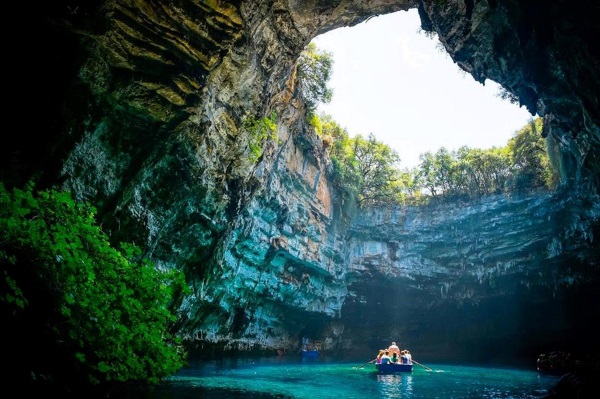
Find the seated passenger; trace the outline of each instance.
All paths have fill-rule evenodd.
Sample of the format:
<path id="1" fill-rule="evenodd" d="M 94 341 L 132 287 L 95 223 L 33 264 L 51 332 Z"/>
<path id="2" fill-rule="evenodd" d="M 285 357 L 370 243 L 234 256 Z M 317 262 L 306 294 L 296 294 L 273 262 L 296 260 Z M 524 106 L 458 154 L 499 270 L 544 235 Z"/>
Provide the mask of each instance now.
<path id="1" fill-rule="evenodd" d="M 394 352 L 392 356 L 391 357 L 391 363 L 399 363 L 399 359 L 400 360 L 397 353 Z"/>
<path id="2" fill-rule="evenodd" d="M 381 364 L 381 360 L 383 355 L 384 355 L 384 350 L 380 350 L 377 356 L 376 361 L 377 364 Z"/>
<path id="3" fill-rule="evenodd" d="M 391 363 L 391 359 L 389 355 L 389 351 L 385 351 L 384 355 L 381 358 L 381 364 L 387 364 Z"/>
<path id="4" fill-rule="evenodd" d="M 406 350 L 403 350 L 400 357 L 401 359 L 401 363 L 404 364 L 408 364 L 408 358 L 406 354 Z"/>
<path id="5" fill-rule="evenodd" d="M 410 350 L 406 350 L 406 355 L 408 364 L 412 364 L 412 357 L 409 351 Z"/>

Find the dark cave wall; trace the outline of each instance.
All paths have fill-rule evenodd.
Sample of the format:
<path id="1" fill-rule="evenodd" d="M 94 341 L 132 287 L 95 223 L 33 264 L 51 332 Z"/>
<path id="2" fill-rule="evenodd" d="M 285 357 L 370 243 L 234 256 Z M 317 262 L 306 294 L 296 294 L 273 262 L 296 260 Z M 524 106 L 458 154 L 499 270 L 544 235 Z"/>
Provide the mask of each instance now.
<path id="1" fill-rule="evenodd" d="M 547 288 L 523 289 L 511 294 L 481 299 L 477 303 L 448 301 L 435 306 L 428 306 L 421 302 L 426 300 L 418 290 L 402 289 L 407 283 L 401 279 L 390 279 L 382 276 L 379 282 L 356 283 L 349 288 L 362 298 L 362 302 L 350 295 L 342 311 L 342 322 L 346 327 L 339 345 L 367 359 L 394 340 L 403 348 L 410 349 L 417 360 L 433 362 L 451 363 L 462 362 L 482 364 L 518 364 L 525 367 L 533 367 L 538 354 L 556 350 L 565 350 L 582 360 L 600 352 L 600 348 L 591 324 L 599 322 L 596 310 L 600 302 L 593 292 L 597 290 L 597 283 L 583 284 L 558 290 Z M 503 280 L 497 284 L 511 283 Z"/>
<path id="2" fill-rule="evenodd" d="M 600 281 L 600 249 L 593 239 L 581 240 L 580 232 L 598 231 L 598 225 L 575 227 L 583 205 L 565 193 L 536 193 L 511 197 L 495 196 L 467 203 L 444 203 L 418 207 L 395 207 L 364 210 L 357 215 L 347 234 L 350 250 L 348 295 L 342 310 L 342 319 L 346 327 L 340 341 L 344 346 L 369 348 L 373 354 L 391 339 L 428 358 L 451 362 L 458 358 L 475 362 L 502 362 L 535 360 L 535 355 L 556 347 L 582 354 L 599 351 L 590 322 L 598 319 L 597 311 L 600 300 L 592 294 Z M 600 210 L 596 204 L 591 212 L 597 214 Z M 563 233 L 573 228 L 569 239 Z"/>
<path id="3" fill-rule="evenodd" d="M 22 52 L 31 45 L 19 34 L 9 40 L 13 56 L 10 75 L 15 84 L 8 114 L 26 122 L 1 149 L 0 178 L 11 187 L 34 177 L 41 187 L 67 188 L 78 199 L 90 200 L 98 209 L 101 223 L 114 240 L 136 241 L 160 267 L 183 269 L 194 292 L 181 307 L 181 332 L 190 342 L 216 344 L 232 349 L 254 347 L 296 347 L 300 333 L 320 337 L 333 347 L 356 347 L 355 342 L 377 349 L 392 336 L 410 343 L 411 349 L 452 357 L 456 348 L 481 357 L 474 340 L 483 348 L 512 340 L 522 347 L 536 338 L 538 325 L 549 324 L 548 345 L 590 335 L 584 321 L 593 318 L 595 280 L 581 284 L 581 291 L 563 286 L 566 277 L 597 276 L 598 220 L 596 208 L 599 172 L 598 57 L 598 5 L 584 1 L 392 1 L 156 1 L 58 1 L 35 8 L 17 4 L 15 15 L 28 15 L 37 50 Z M 496 286 L 474 283 L 455 297 L 440 297 L 441 287 L 455 284 L 457 277 L 452 267 L 438 268 L 436 257 L 421 266 L 421 288 L 392 268 L 370 276 L 353 266 L 351 240 L 337 194 L 328 181 L 329 161 L 319 139 L 305 121 L 305 111 L 294 84 L 293 64 L 302 48 L 318 33 L 362 22 L 375 15 L 418 7 L 425 29 L 436 31 L 451 57 L 477 80 L 497 80 L 533 113 L 546 117 L 545 131 L 559 142 L 566 195 L 553 197 L 544 202 L 549 217 L 564 215 L 564 221 L 553 227 L 541 223 L 525 233 L 546 238 L 526 250 L 536 260 L 528 271 L 550 287 L 531 292 L 520 287 L 521 278 L 497 269 Z M 277 139 L 268 142 L 258 163 L 248 161 L 249 136 L 242 123 L 249 117 L 261 118 L 273 111 L 278 114 Z M 380 292 L 396 286 L 416 301 L 404 307 L 386 303 Z M 524 250 L 487 245 L 472 256 L 505 252 L 523 262 Z M 375 313 L 390 313 L 395 322 L 374 332 L 369 327 Z M 503 317 L 515 306 L 541 316 L 538 324 L 525 315 L 509 322 Z M 439 245 L 429 248 L 441 259 L 452 259 L 453 245 Z M 562 308 L 564 323 L 541 317 Z M 390 237 L 396 246 L 408 247 L 406 238 Z M 549 245 L 554 252 L 549 265 L 544 261 Z M 486 234 L 512 234 L 510 225 L 501 233 L 492 229 Z M 387 267 L 391 264 L 374 260 L 370 267 Z M 526 221 L 530 214 L 508 209 Z M 498 288 L 504 285 L 519 288 L 507 293 Z M 468 292 L 479 301 L 464 300 Z"/>
<path id="4" fill-rule="evenodd" d="M 600 134 L 598 129 L 600 78 L 597 72 L 600 65 L 600 53 L 594 41 L 600 36 L 600 28 L 594 20 L 600 13 L 598 4 L 586 0 L 566 1 L 551 1 L 486 0 L 480 1 L 426 1 L 418 2 L 424 29 L 437 31 L 441 42 L 457 64 L 480 82 L 490 79 L 499 83 L 513 95 L 520 105 L 526 106 L 530 113 L 545 116 L 545 135 L 552 134 L 560 144 L 564 176 L 574 184 L 598 187 L 598 161 L 597 152 Z"/>

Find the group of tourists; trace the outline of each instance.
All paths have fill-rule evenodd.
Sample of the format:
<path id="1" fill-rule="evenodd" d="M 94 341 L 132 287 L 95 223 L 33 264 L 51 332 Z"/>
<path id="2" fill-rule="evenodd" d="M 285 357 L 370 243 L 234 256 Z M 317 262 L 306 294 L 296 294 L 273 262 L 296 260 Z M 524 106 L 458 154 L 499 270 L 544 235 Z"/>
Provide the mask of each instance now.
<path id="1" fill-rule="evenodd" d="M 402 350 L 397 346 L 396 342 L 392 342 L 392 344 L 386 349 L 381 349 L 378 354 L 376 361 L 377 364 L 388 364 L 392 363 L 401 364 L 412 364 L 412 358 L 409 350 Z"/>

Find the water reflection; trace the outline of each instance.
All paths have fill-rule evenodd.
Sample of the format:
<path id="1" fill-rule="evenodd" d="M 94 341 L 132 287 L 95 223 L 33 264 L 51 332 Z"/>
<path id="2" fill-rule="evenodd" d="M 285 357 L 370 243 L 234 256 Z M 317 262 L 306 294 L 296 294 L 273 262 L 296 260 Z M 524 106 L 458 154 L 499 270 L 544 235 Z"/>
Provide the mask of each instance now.
<path id="1" fill-rule="evenodd" d="M 378 373 L 377 378 L 379 385 L 380 396 L 387 398 L 406 398 L 412 394 L 413 376 L 410 374 L 399 374 L 379 375 Z"/>

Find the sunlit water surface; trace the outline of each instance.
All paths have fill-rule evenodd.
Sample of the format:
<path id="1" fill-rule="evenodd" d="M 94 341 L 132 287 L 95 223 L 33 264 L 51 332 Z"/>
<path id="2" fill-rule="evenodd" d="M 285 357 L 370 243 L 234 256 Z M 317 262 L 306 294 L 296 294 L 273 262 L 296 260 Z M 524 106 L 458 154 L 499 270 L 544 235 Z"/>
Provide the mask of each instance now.
<path id="1" fill-rule="evenodd" d="M 533 370 L 433 364 L 414 365 L 412 373 L 393 375 L 377 375 L 373 364 L 364 365 L 354 362 L 338 362 L 324 359 L 306 360 L 283 357 L 257 360 L 231 360 L 200 362 L 192 364 L 165 383 L 148 391 L 136 393 L 135 398 L 159 399 L 238 398 L 287 398 L 304 399 L 337 398 L 351 399 L 356 398 L 408 398 L 423 399 L 442 398 L 527 399 L 542 398 L 559 378 L 540 374 Z"/>

